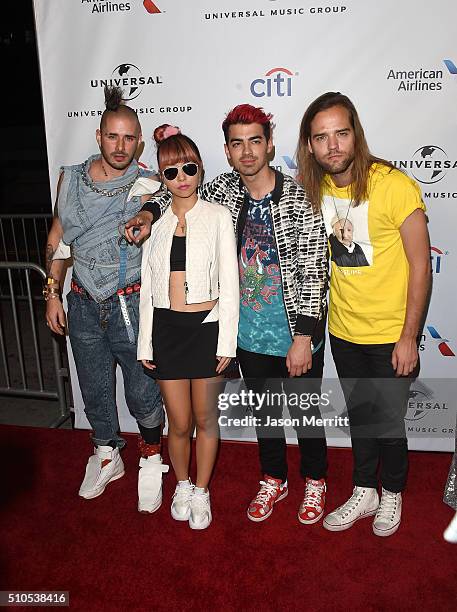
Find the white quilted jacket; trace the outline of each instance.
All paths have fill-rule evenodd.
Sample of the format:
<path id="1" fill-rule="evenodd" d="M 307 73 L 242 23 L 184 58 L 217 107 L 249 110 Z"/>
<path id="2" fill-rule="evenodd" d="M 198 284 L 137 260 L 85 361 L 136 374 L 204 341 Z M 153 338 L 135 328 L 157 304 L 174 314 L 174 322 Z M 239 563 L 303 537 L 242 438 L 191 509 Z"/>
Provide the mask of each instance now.
<path id="1" fill-rule="evenodd" d="M 218 302 L 202 323 L 219 320 L 219 332 L 216 356 L 235 357 L 236 353 L 239 312 L 239 276 L 235 237 L 231 215 L 228 209 L 223 206 L 198 199 L 193 208 L 186 213 L 186 279 L 185 283 L 186 303 L 191 304 L 213 300 L 218 298 Z M 170 254 L 173 237 L 178 221 L 170 206 L 162 216 L 152 227 L 151 236 L 143 245 L 140 304 L 140 322 L 137 359 L 151 360 L 153 356 L 152 343 L 153 307 L 170 309 L 169 290 L 170 264 Z"/>

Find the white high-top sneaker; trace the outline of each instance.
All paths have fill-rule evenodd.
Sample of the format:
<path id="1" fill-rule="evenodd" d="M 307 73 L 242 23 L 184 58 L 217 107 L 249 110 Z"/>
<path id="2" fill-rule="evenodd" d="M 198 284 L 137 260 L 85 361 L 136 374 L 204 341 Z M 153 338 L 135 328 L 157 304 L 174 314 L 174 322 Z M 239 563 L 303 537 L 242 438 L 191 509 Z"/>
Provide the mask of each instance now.
<path id="1" fill-rule="evenodd" d="M 383 488 L 381 499 L 373 524 L 373 532 L 379 536 L 388 536 L 393 534 L 399 528 L 401 520 L 402 501 L 402 497 L 401 493 L 396 493 L 388 491 Z"/>
<path id="2" fill-rule="evenodd" d="M 111 446 L 99 446 L 94 448 L 94 453 L 89 459 L 87 465 L 84 479 L 79 491 L 79 495 L 86 499 L 91 499 L 101 495 L 109 482 L 119 479 L 125 474 L 124 465 L 118 448 L 113 449 Z"/>
<path id="3" fill-rule="evenodd" d="M 139 463 L 140 468 L 138 478 L 138 511 L 144 513 L 152 513 L 159 509 L 162 503 L 162 474 L 168 472 L 170 466 L 162 464 L 162 459 L 160 454 L 156 454 L 146 458 L 141 457 Z"/>
<path id="4" fill-rule="evenodd" d="M 350 528 L 358 520 L 375 514 L 379 504 L 379 498 L 377 490 L 374 488 L 361 487 L 355 486 L 352 495 L 348 501 L 326 516 L 323 522 L 323 526 L 328 530 L 333 531 L 341 531 Z"/>

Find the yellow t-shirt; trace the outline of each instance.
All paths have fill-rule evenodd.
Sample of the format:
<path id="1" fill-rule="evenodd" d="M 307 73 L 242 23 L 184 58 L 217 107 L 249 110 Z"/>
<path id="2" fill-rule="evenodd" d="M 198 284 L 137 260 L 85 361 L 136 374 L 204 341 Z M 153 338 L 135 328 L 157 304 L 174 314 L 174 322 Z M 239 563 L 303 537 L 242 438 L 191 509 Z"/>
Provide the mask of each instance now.
<path id="1" fill-rule="evenodd" d="M 331 257 L 331 270 L 329 312 L 329 332 L 336 337 L 359 344 L 372 344 L 396 342 L 400 336 L 405 318 L 409 267 L 403 247 L 399 229 L 406 218 L 417 208 L 425 210 L 420 189 L 416 182 L 397 170 L 375 163 L 370 170 L 369 199 L 356 207 L 352 206 L 349 188 L 336 188 L 330 177 L 326 177 L 326 186 L 323 193 L 322 210 L 329 241 Z"/>

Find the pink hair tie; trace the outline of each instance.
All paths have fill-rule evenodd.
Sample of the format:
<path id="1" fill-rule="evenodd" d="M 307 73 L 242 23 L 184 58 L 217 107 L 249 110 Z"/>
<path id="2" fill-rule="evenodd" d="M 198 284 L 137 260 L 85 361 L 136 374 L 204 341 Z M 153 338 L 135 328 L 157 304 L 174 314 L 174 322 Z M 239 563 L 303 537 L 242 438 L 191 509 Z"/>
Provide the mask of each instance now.
<path id="1" fill-rule="evenodd" d="M 181 133 L 180 129 L 178 127 L 169 125 L 164 129 L 163 134 L 163 140 L 164 140 L 170 137 Z"/>

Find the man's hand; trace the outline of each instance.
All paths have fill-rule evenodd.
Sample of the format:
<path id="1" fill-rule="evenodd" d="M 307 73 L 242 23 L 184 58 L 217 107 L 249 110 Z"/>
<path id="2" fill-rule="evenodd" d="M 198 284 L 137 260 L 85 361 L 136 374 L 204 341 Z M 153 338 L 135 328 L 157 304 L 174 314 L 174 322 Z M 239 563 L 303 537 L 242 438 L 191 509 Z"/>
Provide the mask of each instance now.
<path id="1" fill-rule="evenodd" d="M 311 338 L 306 336 L 295 336 L 286 356 L 286 365 L 289 372 L 289 376 L 292 377 L 300 376 L 308 371 L 312 366 Z"/>
<path id="2" fill-rule="evenodd" d="M 137 215 L 125 223 L 125 238 L 131 243 L 139 244 L 144 239 L 148 238 L 151 232 L 151 228 L 153 217 L 152 213 L 145 211 L 140 211 Z"/>
<path id="3" fill-rule="evenodd" d="M 400 337 L 400 338 L 395 345 L 392 355 L 391 362 L 397 376 L 408 376 L 413 371 L 417 364 L 418 360 L 418 352 L 415 338 L 405 337 Z"/>
<path id="4" fill-rule="evenodd" d="M 65 335 L 66 322 L 65 315 L 62 303 L 60 299 L 57 297 L 46 300 L 46 321 L 48 326 L 50 330 L 57 334 L 61 335 Z"/>

